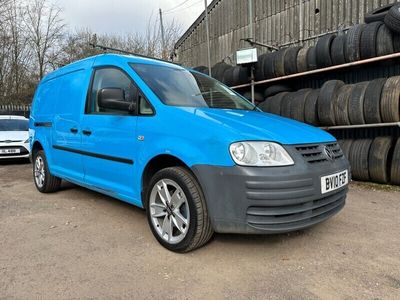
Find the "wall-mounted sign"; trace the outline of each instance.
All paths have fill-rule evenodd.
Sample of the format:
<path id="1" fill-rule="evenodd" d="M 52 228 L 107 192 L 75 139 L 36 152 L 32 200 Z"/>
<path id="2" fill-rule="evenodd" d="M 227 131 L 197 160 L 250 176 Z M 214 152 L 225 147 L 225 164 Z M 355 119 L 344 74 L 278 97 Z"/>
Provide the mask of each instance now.
<path id="1" fill-rule="evenodd" d="M 247 49 L 239 50 L 236 52 L 237 62 L 238 65 L 245 64 L 253 63 L 257 62 L 257 49 L 255 48 L 250 48 L 252 49 Z"/>

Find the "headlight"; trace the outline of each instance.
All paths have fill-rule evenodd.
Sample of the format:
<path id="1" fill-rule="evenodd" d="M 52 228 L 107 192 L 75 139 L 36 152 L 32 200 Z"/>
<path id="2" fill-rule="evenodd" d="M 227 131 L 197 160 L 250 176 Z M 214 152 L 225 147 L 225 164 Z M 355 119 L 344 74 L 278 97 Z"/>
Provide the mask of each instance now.
<path id="1" fill-rule="evenodd" d="M 243 166 L 284 166 L 293 165 L 294 161 L 282 146 L 278 144 L 270 142 L 238 142 L 230 145 L 230 153 L 232 157 L 236 164 Z"/>

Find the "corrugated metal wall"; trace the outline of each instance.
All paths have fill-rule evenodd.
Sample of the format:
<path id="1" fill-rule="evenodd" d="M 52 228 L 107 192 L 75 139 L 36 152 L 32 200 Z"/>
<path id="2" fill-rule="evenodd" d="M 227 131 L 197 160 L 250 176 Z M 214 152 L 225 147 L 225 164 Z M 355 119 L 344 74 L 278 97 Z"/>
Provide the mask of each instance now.
<path id="1" fill-rule="evenodd" d="M 281 46 L 290 43 L 302 43 L 313 44 L 317 35 L 363 22 L 365 14 L 374 8 L 397 1 L 391 0 L 254 0 L 255 32 L 256 38 L 259 42 Z M 228 57 L 234 61 L 234 54 L 239 48 L 248 46 L 248 44 L 240 39 L 249 37 L 248 0 L 214 0 L 209 6 L 211 50 L 212 65 Z M 207 59 L 206 32 L 203 13 L 176 44 L 176 50 L 179 62 L 187 66 L 193 66 L 206 65 Z M 263 53 L 266 49 L 260 49 Z"/>

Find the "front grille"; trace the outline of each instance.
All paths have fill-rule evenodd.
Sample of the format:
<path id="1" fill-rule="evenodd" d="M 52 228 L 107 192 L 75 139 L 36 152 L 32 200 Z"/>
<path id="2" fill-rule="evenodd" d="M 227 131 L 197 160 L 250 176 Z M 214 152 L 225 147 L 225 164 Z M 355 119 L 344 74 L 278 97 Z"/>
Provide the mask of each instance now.
<path id="1" fill-rule="evenodd" d="M 311 201 L 289 205 L 276 206 L 272 205 L 252 206 L 247 209 L 247 223 L 251 226 L 265 230 L 283 230 L 311 225 L 319 222 L 335 214 L 344 206 L 346 197 L 347 189 L 343 189 L 343 190 L 333 195 Z"/>
<path id="2" fill-rule="evenodd" d="M 296 146 L 296 150 L 300 153 L 307 162 L 312 164 L 317 163 L 326 162 L 330 160 L 330 158 L 326 155 L 324 151 L 324 147 L 325 147 L 333 153 L 333 159 L 338 159 L 343 157 L 344 156 L 342 151 L 338 143 L 331 143 L 329 144 L 322 144 L 306 145 Z"/>
<path id="3" fill-rule="evenodd" d="M 0 157 L 15 156 L 17 156 L 29 154 L 28 150 L 25 148 L 21 146 L 0 146 L 0 149 L 18 149 L 21 151 L 18 153 L 0 153 Z"/>

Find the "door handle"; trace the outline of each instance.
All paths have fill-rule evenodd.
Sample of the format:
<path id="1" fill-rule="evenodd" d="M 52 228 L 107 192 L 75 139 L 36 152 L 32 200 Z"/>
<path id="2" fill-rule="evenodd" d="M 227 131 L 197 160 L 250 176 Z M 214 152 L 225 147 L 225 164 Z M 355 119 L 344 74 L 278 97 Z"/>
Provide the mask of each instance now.
<path id="1" fill-rule="evenodd" d="M 78 129 L 76 128 L 70 128 L 70 132 L 74 134 L 77 134 L 78 133 Z"/>
<path id="2" fill-rule="evenodd" d="M 87 136 L 89 136 L 93 133 L 89 130 L 82 130 L 82 133 Z"/>

